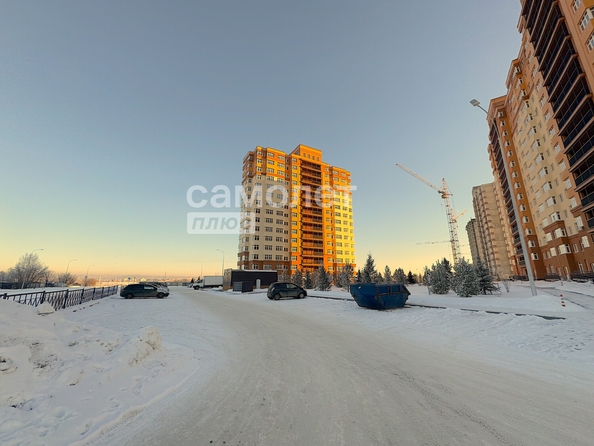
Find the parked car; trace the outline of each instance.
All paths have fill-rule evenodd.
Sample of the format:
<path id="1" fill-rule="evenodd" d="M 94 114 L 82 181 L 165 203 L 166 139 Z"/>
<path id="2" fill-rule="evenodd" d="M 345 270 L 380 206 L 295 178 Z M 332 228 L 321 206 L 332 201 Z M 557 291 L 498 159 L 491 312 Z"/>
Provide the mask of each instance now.
<path id="1" fill-rule="evenodd" d="M 286 282 L 277 282 L 272 284 L 271 284 L 268 290 L 267 295 L 269 299 L 279 300 L 282 297 L 292 297 L 300 299 L 307 297 L 307 293 L 305 289 L 292 283 Z"/>
<path id="2" fill-rule="evenodd" d="M 158 287 L 164 288 L 168 293 L 170 291 L 167 283 L 159 282 L 142 282 L 144 283 L 154 285 Z"/>
<path id="3" fill-rule="evenodd" d="M 145 283 L 140 283 L 138 284 L 131 284 L 123 288 L 120 293 L 120 296 L 128 299 L 137 297 L 142 298 L 152 297 L 163 298 L 169 296 L 169 291 L 161 286 L 155 284 Z"/>

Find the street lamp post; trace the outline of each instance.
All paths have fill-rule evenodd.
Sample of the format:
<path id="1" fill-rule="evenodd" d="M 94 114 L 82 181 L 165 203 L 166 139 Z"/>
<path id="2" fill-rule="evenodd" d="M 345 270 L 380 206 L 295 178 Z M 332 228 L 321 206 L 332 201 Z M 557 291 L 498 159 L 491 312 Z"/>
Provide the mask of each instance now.
<path id="1" fill-rule="evenodd" d="M 88 274 L 90 267 L 94 266 L 96 265 L 89 265 L 87 269 L 87 270 L 84 280 L 84 285 L 82 286 L 86 287 Z"/>
<path id="2" fill-rule="evenodd" d="M 492 123 L 496 131 L 505 172 L 509 191 L 516 220 L 522 251 L 524 258 L 528 277 L 530 284 L 532 295 L 536 296 L 537 292 L 534 280 L 530 256 L 528 255 L 528 251 L 523 231 L 521 230 L 520 217 L 516 200 L 516 198 L 513 192 L 511 177 L 505 155 L 503 143 L 495 118 L 494 117 Z M 475 107 L 477 107 L 484 111 L 488 117 L 488 112 L 481 106 L 479 100 L 473 99 L 469 102 Z"/>
<path id="3" fill-rule="evenodd" d="M 24 275 L 22 284 L 21 289 L 24 289 L 24 287 L 28 272 L 27 268 L 24 273 Z M 35 249 L 31 252 L 31 256 L 36 251 L 41 250 L 45 250 L 42 248 L 37 248 L 39 249 Z"/>
<path id="4" fill-rule="evenodd" d="M 222 276 L 224 276 L 224 251 L 220 249 L 215 249 L 218 251 L 222 252 Z"/>
<path id="5" fill-rule="evenodd" d="M 200 277 L 202 280 L 203 266 L 203 262 L 201 261 L 196 261 L 200 263 L 201 263 L 201 272 Z"/>
<path id="6" fill-rule="evenodd" d="M 69 264 L 73 261 L 77 261 L 77 259 L 72 259 L 68 261 L 66 270 L 65 275 L 65 279 L 67 279 L 67 277 L 66 277 L 68 273 L 69 268 Z"/>

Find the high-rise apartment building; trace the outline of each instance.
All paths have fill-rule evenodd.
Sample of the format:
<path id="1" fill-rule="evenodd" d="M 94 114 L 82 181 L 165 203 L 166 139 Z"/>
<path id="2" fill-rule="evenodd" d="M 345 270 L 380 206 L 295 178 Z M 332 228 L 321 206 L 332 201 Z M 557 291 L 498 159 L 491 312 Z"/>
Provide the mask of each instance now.
<path id="1" fill-rule="evenodd" d="M 511 265 L 509 260 L 512 256 L 512 245 L 506 236 L 504 229 L 505 221 L 508 215 L 499 206 L 500 200 L 497 199 L 497 192 L 494 182 L 473 187 L 472 191 L 474 212 L 476 220 L 476 230 L 477 250 L 480 255 L 482 263 L 488 268 L 491 275 L 497 278 L 504 279 L 508 278 L 513 275 Z"/>
<path id="2" fill-rule="evenodd" d="M 512 62 L 506 82 L 507 95 L 492 100 L 488 112 L 488 120 L 491 127 L 489 153 L 495 178 L 495 185 L 507 214 L 505 225 L 512 238 L 512 264 L 515 274 L 525 275 L 525 260 L 530 261 L 536 277 L 541 278 L 554 273 L 566 277 L 573 271 L 594 272 L 594 133 L 594 103 L 592 96 L 594 81 L 594 29 L 593 20 L 594 0 L 523 0 L 518 28 L 522 36 L 522 45 L 517 59 Z M 524 259 L 519 240 L 519 230 L 524 232 L 528 246 L 529 259 Z M 514 214 L 511 199 L 512 193 L 517 201 L 519 215 Z M 503 162 L 508 165 L 511 176 L 511 185 L 506 179 Z"/>
<path id="3" fill-rule="evenodd" d="M 271 148 L 258 147 L 244 156 L 242 182 L 244 194 L 241 212 L 242 230 L 239 241 L 238 264 L 239 269 L 264 269 L 312 271 L 323 265 L 331 273 L 337 272 L 348 264 L 355 266 L 355 252 L 351 181 L 350 171 L 322 162 L 322 151 L 300 144 L 290 154 Z"/>

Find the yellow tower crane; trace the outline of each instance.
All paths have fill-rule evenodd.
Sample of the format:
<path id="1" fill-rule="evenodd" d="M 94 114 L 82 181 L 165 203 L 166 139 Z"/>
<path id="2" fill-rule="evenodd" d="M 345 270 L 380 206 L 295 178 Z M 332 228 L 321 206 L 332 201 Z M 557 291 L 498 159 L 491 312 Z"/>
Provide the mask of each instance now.
<path id="1" fill-rule="evenodd" d="M 444 177 L 442 180 L 442 187 L 440 188 L 434 185 L 406 167 L 400 164 L 395 164 L 400 168 L 411 175 L 429 186 L 438 192 L 445 203 L 447 217 L 450 237 L 450 241 L 454 265 L 461 259 L 457 220 L 465 211 L 463 211 L 460 215 L 456 216 L 450 201 L 450 197 L 453 195 L 449 190 Z"/>

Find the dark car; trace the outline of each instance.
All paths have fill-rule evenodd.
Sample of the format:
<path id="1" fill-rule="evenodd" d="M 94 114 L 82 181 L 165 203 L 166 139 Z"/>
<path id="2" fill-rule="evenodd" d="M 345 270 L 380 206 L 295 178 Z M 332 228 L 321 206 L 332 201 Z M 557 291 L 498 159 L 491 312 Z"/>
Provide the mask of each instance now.
<path id="1" fill-rule="evenodd" d="M 163 298 L 169 295 L 169 291 L 162 287 L 154 284 L 143 283 L 139 284 L 132 284 L 125 287 L 120 291 L 120 296 L 128 299 L 137 297 L 142 298 L 152 297 Z"/>
<path id="2" fill-rule="evenodd" d="M 161 282 L 143 282 L 146 284 L 155 285 L 155 286 L 163 288 L 168 292 L 170 291 L 167 283 Z"/>
<path id="3" fill-rule="evenodd" d="M 268 290 L 267 295 L 269 299 L 279 300 L 282 297 L 292 297 L 301 299 L 307 296 L 306 290 L 292 283 L 284 282 L 277 282 L 272 284 L 271 284 Z"/>

